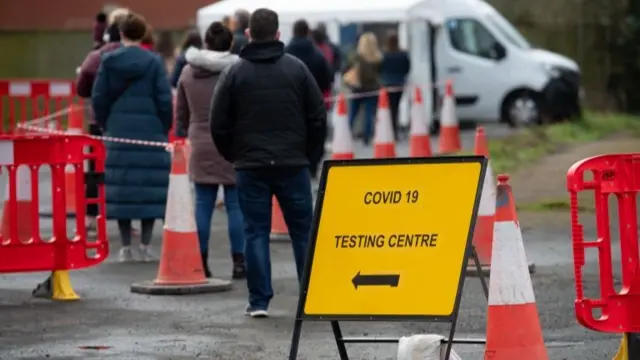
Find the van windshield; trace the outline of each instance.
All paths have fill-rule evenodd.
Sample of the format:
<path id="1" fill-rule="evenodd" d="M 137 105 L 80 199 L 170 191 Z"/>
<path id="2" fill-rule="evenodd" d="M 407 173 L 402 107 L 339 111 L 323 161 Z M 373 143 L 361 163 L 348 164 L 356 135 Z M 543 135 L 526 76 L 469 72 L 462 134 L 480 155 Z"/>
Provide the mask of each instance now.
<path id="1" fill-rule="evenodd" d="M 521 49 L 530 49 L 531 45 L 527 41 L 512 24 L 507 21 L 503 16 L 496 12 L 488 13 L 485 18 L 511 43 L 515 46 Z"/>

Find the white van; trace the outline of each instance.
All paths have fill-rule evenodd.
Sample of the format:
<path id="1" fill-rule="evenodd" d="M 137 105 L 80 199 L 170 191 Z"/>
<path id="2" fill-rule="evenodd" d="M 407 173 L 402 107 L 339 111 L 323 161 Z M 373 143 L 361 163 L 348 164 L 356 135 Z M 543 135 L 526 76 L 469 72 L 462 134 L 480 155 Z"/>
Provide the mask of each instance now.
<path id="1" fill-rule="evenodd" d="M 481 0 L 325 0 L 318 2 L 291 0 L 225 0 L 198 10 L 198 26 L 202 32 L 212 22 L 240 8 L 252 11 L 260 7 L 268 7 L 279 13 L 281 40 L 286 43 L 291 38 L 291 27 L 296 20 L 305 19 L 312 24 L 319 22 L 325 22 L 331 39 L 346 48 L 355 43 L 357 32 L 377 29 L 376 33 L 381 36 L 384 29 L 393 28 L 398 29 L 402 45 L 410 51 L 412 63 L 411 83 L 420 84 L 425 92 L 433 90 L 432 100 L 425 103 L 426 110 L 437 115 L 437 104 L 446 79 L 453 81 L 457 105 L 457 114 L 461 121 L 501 121 L 513 126 L 540 122 L 544 114 L 552 118 L 562 118 L 580 113 L 579 89 L 580 73 L 576 62 L 564 56 L 532 47 L 516 29 L 489 4 Z M 406 100 L 402 117 L 408 118 Z"/>
<path id="2" fill-rule="evenodd" d="M 436 37 L 435 52 L 437 78 L 454 80 L 458 116 L 462 119 L 485 121 L 500 120 L 512 125 L 539 122 L 543 111 L 549 116 L 559 118 L 575 115 L 580 112 L 579 90 L 580 70 L 576 62 L 560 54 L 533 48 L 521 34 L 498 12 L 486 2 L 478 0 L 447 0 L 439 2 L 440 11 L 444 16 L 442 25 Z"/>

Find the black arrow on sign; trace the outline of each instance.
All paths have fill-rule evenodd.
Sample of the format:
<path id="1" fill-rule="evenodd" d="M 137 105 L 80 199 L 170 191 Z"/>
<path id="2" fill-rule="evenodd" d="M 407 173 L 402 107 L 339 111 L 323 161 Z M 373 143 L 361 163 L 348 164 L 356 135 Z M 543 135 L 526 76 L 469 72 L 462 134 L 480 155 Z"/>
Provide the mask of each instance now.
<path id="1" fill-rule="evenodd" d="M 360 271 L 352 278 L 352 282 L 356 290 L 360 286 L 382 286 L 397 287 L 399 283 L 400 278 L 400 274 L 390 275 L 361 275 Z"/>

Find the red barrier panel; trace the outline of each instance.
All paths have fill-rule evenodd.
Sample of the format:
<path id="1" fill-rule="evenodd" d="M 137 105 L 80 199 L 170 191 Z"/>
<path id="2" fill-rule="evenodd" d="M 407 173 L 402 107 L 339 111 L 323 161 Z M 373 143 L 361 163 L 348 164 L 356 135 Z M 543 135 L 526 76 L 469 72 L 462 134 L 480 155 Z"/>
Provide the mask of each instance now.
<path id="1" fill-rule="evenodd" d="M 108 255 L 109 249 L 106 234 L 106 218 L 105 191 L 103 183 L 105 164 L 105 147 L 101 141 L 80 135 L 78 136 L 0 136 L 0 166 L 4 174 L 8 173 L 8 189 L 6 193 L 2 221 L 2 230 L 0 234 L 0 273 L 77 269 L 92 266 L 104 261 Z M 51 186 L 52 220 L 51 238 L 42 239 L 39 215 L 40 197 L 39 178 L 48 174 L 41 167 L 50 167 Z M 94 181 L 98 186 L 98 197 L 94 199 L 87 199 L 83 191 L 77 192 L 75 199 L 76 216 L 71 226 L 76 234 L 68 238 L 66 186 L 73 186 L 77 189 L 84 189 L 86 181 Z M 85 220 L 86 204 L 97 204 L 99 213 L 97 220 L 97 232 L 95 238 L 88 238 Z M 95 160 L 96 172 L 86 176 L 83 172 L 83 162 L 88 159 Z M 65 167 L 75 167 L 75 177 L 71 185 L 65 182 Z M 92 149 L 91 154 L 85 151 L 90 145 Z"/>
<path id="2" fill-rule="evenodd" d="M 567 176 L 567 187 L 570 194 L 573 248 L 576 289 L 576 318 L 581 325 L 592 330 L 615 333 L 640 331 L 640 269 L 636 196 L 640 190 L 640 154 L 624 154 L 622 155 L 604 155 L 585 159 L 573 165 L 569 170 Z M 612 242 L 610 230 L 609 199 L 612 195 L 617 199 L 618 225 L 620 234 L 622 290 L 616 291 L 614 286 L 612 250 Z M 583 267 L 585 263 L 586 248 L 597 248 L 600 273 L 600 297 L 595 299 L 585 298 L 583 286 Z M 583 191 L 594 191 L 595 202 L 597 240 L 584 240 L 583 226 L 579 222 L 578 211 L 579 207 L 578 194 Z M 593 172 L 593 180 L 584 180 L 587 172 Z M 594 310 L 600 310 L 602 315 L 594 316 Z"/>
<path id="3" fill-rule="evenodd" d="M 76 96 L 75 82 L 71 80 L 22 80 L 18 79 L 12 80 L 0 79 L 0 134 L 7 134 L 16 133 L 17 125 L 33 119 L 56 114 L 61 116 L 51 116 L 50 122 L 45 125 L 54 125 L 57 130 L 66 129 L 65 122 L 66 118 L 64 110 L 73 104 L 83 104 L 83 100 Z"/>

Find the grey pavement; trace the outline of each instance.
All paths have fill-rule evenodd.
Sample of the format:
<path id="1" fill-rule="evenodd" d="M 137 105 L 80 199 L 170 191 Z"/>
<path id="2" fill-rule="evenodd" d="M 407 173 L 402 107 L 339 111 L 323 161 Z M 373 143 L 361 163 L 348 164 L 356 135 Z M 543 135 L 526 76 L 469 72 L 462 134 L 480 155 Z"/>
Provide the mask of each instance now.
<path id="1" fill-rule="evenodd" d="M 62 303 L 30 298 L 31 289 L 45 277 L 47 273 L 8 274 L 0 275 L 0 359 L 133 359 L 161 359 L 280 360 L 287 359 L 298 295 L 298 290 L 290 244 L 276 243 L 271 244 L 273 285 L 276 294 L 272 302 L 269 319 L 251 319 L 242 315 L 247 296 L 245 281 L 235 281 L 232 292 L 176 297 L 157 297 L 130 293 L 129 287 L 132 282 L 156 278 L 157 263 L 121 264 L 117 262 L 118 240 L 115 224 L 109 224 L 111 256 L 105 263 L 93 268 L 72 272 L 72 284 L 81 297 L 78 302 Z M 588 331 L 577 324 L 573 314 L 574 293 L 572 250 L 568 224 L 561 226 L 527 227 L 527 216 L 520 214 L 528 259 L 537 265 L 537 273 L 533 275 L 533 285 L 550 359 L 602 360 L 612 358 L 619 343 L 619 336 Z M 487 304 L 477 278 L 468 278 L 465 283 L 456 338 L 484 338 Z M 391 323 L 343 323 L 344 336 L 404 336 L 422 333 L 448 334 L 448 325 L 416 322 Z M 299 360 L 325 360 L 338 358 L 329 323 L 304 323 Z M 231 263 L 224 211 L 214 214 L 210 259 L 214 276 L 230 279 Z M 349 345 L 348 350 L 352 360 L 395 359 L 397 345 Z M 589 254 L 585 287 L 591 293 L 597 290 L 597 269 L 594 256 Z M 457 346 L 453 348 L 466 360 L 483 360 L 483 346 Z M 48 183 L 45 176 L 41 182 L 41 204 L 46 205 Z M 154 241 L 157 251 L 161 245 L 161 225 L 157 225 Z M 594 224 L 588 223 L 584 230 L 588 236 L 595 236 Z M 43 235 L 51 231 L 50 221 L 42 219 Z M 465 148 L 469 148 L 474 135 L 464 135 Z M 429 301 L 429 291 L 425 288 L 424 301 Z M 4 175 L 0 187 L 0 196 L 4 191 Z M 619 264 L 619 255 L 615 251 L 617 268 Z"/>

